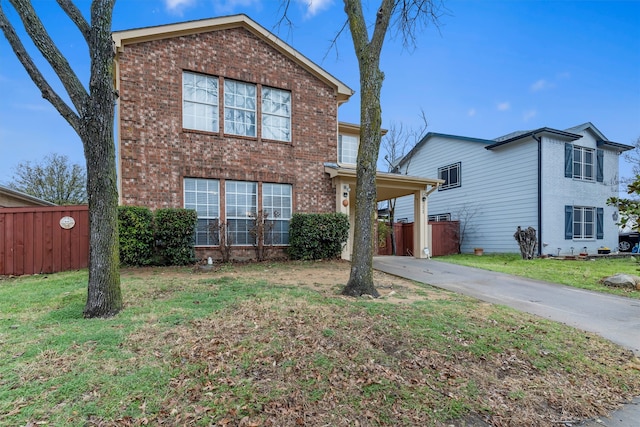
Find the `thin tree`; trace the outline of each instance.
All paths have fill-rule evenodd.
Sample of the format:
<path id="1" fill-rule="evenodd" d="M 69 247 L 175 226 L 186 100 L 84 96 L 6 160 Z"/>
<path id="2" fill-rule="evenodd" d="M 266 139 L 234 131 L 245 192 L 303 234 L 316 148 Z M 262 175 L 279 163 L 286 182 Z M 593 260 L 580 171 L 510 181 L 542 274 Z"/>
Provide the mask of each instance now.
<path id="1" fill-rule="evenodd" d="M 424 111 L 421 109 L 421 116 L 423 125 L 417 129 L 409 127 L 407 128 L 402 124 L 391 123 L 388 131 L 381 141 L 381 145 L 386 163 L 386 168 L 388 172 L 399 173 L 398 166 L 399 161 L 405 157 L 408 151 L 416 145 L 425 132 L 428 125 Z M 387 206 L 389 214 L 390 234 L 392 249 L 392 256 L 397 254 L 394 223 L 395 219 L 395 209 L 397 198 L 387 200 Z M 409 158 L 405 164 L 404 173 L 408 176 L 411 158 Z"/>
<path id="2" fill-rule="evenodd" d="M 8 186 L 22 192 L 59 205 L 74 205 L 87 203 L 86 188 L 86 175 L 85 168 L 78 164 L 71 164 L 67 156 L 55 153 L 51 153 L 39 162 L 24 161 L 14 167 L 14 174 Z"/>
<path id="3" fill-rule="evenodd" d="M 621 178 L 621 182 L 625 184 L 632 184 L 640 173 L 640 135 L 633 144 L 634 148 L 631 150 L 626 152 L 622 155 L 625 160 L 632 165 L 632 176 L 630 177 Z"/>
<path id="4" fill-rule="evenodd" d="M 381 107 L 380 96 L 384 75 L 379 66 L 382 47 L 390 26 L 400 32 L 406 45 L 415 45 L 416 31 L 423 25 L 432 22 L 438 24 L 440 1 L 432 0 L 383 0 L 377 11 L 371 35 L 363 13 L 361 0 L 344 0 L 348 23 L 359 66 L 360 84 L 360 114 L 361 118 L 360 139 L 357 161 L 356 199 L 355 208 L 355 224 L 360 224 L 355 229 L 351 264 L 350 279 L 341 294 L 351 296 L 360 296 L 366 294 L 376 297 L 380 294 L 375 288 L 373 280 L 374 227 L 377 201 L 376 170 L 381 140 Z"/>
<path id="5" fill-rule="evenodd" d="M 72 105 L 68 105 L 53 89 L 35 64 L 5 13 L 0 2 L 0 27 L 17 57 L 45 99 L 50 102 L 81 138 L 84 150 L 87 173 L 87 191 L 89 206 L 90 243 L 88 293 L 83 315 L 88 318 L 113 316 L 122 309 L 118 253 L 117 207 L 118 200 L 116 178 L 114 134 L 114 105 L 117 96 L 113 86 L 114 50 L 111 35 L 112 16 L 115 0 L 94 0 L 91 5 L 90 22 L 86 21 L 81 12 L 71 0 L 57 0 L 58 4 L 81 33 L 87 44 L 90 58 L 90 78 L 86 89 L 83 84 L 48 34 L 29 0 L 9 0 L 21 20 L 28 35 L 61 81 Z"/>

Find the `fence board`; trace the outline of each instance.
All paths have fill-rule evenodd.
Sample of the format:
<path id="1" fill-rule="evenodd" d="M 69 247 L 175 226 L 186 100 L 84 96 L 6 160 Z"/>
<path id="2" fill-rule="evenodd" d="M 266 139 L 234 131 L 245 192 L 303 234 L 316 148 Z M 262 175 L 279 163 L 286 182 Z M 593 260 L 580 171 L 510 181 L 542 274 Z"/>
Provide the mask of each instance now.
<path id="1" fill-rule="evenodd" d="M 459 221 L 436 221 L 428 223 L 431 225 L 432 235 L 432 241 L 431 256 L 442 256 L 455 254 L 459 253 Z"/>
<path id="2" fill-rule="evenodd" d="M 45 207 L 5 208 L 0 209 L 0 275 L 15 275 L 57 272 L 72 269 L 84 268 L 88 266 L 89 236 L 88 206 Z M 72 217 L 75 221 L 75 226 L 69 229 L 61 228 L 60 219 L 66 216 Z"/>

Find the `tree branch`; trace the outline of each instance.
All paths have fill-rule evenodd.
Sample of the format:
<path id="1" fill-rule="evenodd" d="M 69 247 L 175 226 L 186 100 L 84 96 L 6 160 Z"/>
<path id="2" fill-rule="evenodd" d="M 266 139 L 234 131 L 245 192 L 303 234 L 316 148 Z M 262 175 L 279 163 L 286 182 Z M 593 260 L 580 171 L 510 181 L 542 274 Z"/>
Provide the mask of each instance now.
<path id="1" fill-rule="evenodd" d="M 2 8 L 2 4 L 0 2 L 0 26 L 12 49 L 32 80 L 41 92 L 43 98 L 50 102 L 62 116 L 72 127 L 78 133 L 80 129 L 80 122 L 79 117 L 62 99 L 52 88 L 41 73 L 27 52 L 15 31 L 15 30 L 8 20 Z"/>
<path id="2" fill-rule="evenodd" d="M 90 26 L 82 15 L 80 11 L 72 1 L 68 0 L 57 0 L 57 2 L 70 19 L 74 22 L 82 34 L 84 38 L 87 43 L 89 42 Z"/>
<path id="3" fill-rule="evenodd" d="M 88 95 L 86 90 L 76 75 L 66 59 L 61 53 L 50 37 L 36 13 L 31 4 L 28 0 L 9 0 L 20 17 L 28 34 L 38 49 L 51 66 L 62 83 L 77 111 L 81 110 L 87 99 Z"/>

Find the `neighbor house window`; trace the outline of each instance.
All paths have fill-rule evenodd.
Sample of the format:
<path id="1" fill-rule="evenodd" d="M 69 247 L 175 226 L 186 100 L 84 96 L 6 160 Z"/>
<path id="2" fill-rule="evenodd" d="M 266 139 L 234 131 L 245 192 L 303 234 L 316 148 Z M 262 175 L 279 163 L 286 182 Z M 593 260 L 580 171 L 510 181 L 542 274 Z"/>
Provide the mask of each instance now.
<path id="1" fill-rule="evenodd" d="M 189 72 L 183 72 L 183 128 L 213 132 L 218 132 L 219 128 L 218 107 L 218 78 Z"/>
<path id="2" fill-rule="evenodd" d="M 208 179 L 184 178 L 184 205 L 185 209 L 192 209 L 196 211 L 198 217 L 195 236 L 195 246 L 204 246 L 219 245 L 219 230 L 218 226 L 220 215 L 220 198 L 219 196 L 220 184 L 218 180 Z"/>
<path id="3" fill-rule="evenodd" d="M 565 207 L 565 239 L 604 239 L 604 208 L 577 206 L 571 206 L 569 205 Z"/>
<path id="4" fill-rule="evenodd" d="M 291 92 L 267 87 L 262 87 L 262 138 L 288 142 L 291 141 Z"/>
<path id="5" fill-rule="evenodd" d="M 255 243 L 255 236 L 251 234 L 251 231 L 257 211 L 257 183 L 253 182 L 226 181 L 225 191 L 227 234 L 228 243 L 232 245 L 251 245 Z"/>
<path id="6" fill-rule="evenodd" d="M 593 149 L 570 144 L 565 144 L 565 177 L 586 181 L 591 181 L 604 182 L 604 151 L 600 149 Z"/>
<path id="7" fill-rule="evenodd" d="M 459 162 L 457 163 L 438 168 L 438 178 L 444 180 L 444 182 L 439 188 L 439 190 L 444 190 L 452 188 L 460 187 L 461 185 L 460 173 L 461 163 Z"/>
<path id="8" fill-rule="evenodd" d="M 451 219 L 451 214 L 449 213 L 445 213 L 447 214 L 428 215 L 428 221 L 431 222 L 450 221 Z"/>
<path id="9" fill-rule="evenodd" d="M 358 136 L 346 135 L 339 135 L 338 140 L 338 153 L 339 159 L 337 160 L 341 163 L 350 164 L 357 164 L 357 159 L 359 140 Z"/>
<path id="10" fill-rule="evenodd" d="M 225 80 L 224 85 L 224 133 L 254 137 L 256 136 L 256 85 L 230 80 Z"/>
<path id="11" fill-rule="evenodd" d="M 292 213 L 292 186 L 288 184 L 265 184 L 262 185 L 262 207 L 263 211 L 266 215 L 266 220 L 268 225 L 264 243 L 272 245 L 287 245 L 289 242 L 289 223 Z"/>

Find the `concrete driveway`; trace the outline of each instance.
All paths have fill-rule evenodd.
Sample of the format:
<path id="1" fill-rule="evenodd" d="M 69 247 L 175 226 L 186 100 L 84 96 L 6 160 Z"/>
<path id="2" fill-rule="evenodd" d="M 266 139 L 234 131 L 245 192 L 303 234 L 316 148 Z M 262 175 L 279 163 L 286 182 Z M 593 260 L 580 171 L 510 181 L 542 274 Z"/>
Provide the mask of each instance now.
<path id="1" fill-rule="evenodd" d="M 374 258 L 374 268 L 381 271 L 477 298 L 481 300 L 510 307 L 556 321 L 587 331 L 595 333 L 615 343 L 631 350 L 640 357 L 640 300 L 589 291 L 551 283 L 437 261 L 407 257 L 380 256 Z"/>
<path id="2" fill-rule="evenodd" d="M 566 286 L 468 267 L 431 260 L 386 256 L 374 258 L 374 268 L 381 271 L 466 295 L 485 301 L 510 307 L 556 321 L 587 331 L 595 333 L 633 351 L 636 355 L 640 357 L 640 300 L 587 291 Z M 636 427 L 640 425 L 640 396 L 608 416 L 593 420 L 587 420 L 575 425 L 583 427 Z"/>

